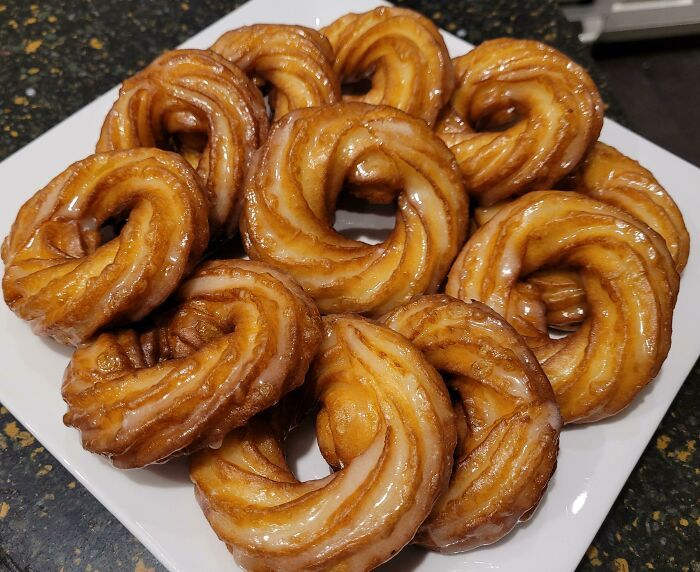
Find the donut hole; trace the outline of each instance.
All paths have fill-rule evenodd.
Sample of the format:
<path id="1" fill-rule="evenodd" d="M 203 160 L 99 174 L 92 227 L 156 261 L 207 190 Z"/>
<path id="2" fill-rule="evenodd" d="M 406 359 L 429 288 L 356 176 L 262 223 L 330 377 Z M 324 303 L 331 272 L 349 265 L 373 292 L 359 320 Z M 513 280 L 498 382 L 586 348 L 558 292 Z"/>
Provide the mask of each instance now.
<path id="1" fill-rule="evenodd" d="M 99 235 L 99 245 L 105 244 L 118 237 L 122 229 L 126 223 L 126 217 L 121 216 L 119 217 L 111 217 L 103 222 L 98 229 Z"/>
<path id="2" fill-rule="evenodd" d="M 389 204 L 376 203 L 349 190 L 345 190 L 339 195 L 333 228 L 344 237 L 371 245 L 381 243 L 389 237 L 394 227 L 397 207 L 396 200 Z"/>
<path id="3" fill-rule="evenodd" d="M 372 87 L 372 73 L 367 73 L 361 76 L 344 79 L 341 85 L 341 92 L 342 96 L 346 96 L 349 98 L 360 98 L 368 94 Z"/>
<path id="4" fill-rule="evenodd" d="M 95 220 L 94 218 L 82 223 L 83 231 L 89 231 L 83 233 L 83 242 L 88 251 L 93 251 L 119 237 L 127 223 L 133 204 L 121 205 L 119 209 L 109 214 L 107 218 Z"/>
<path id="5" fill-rule="evenodd" d="M 228 237 L 219 237 L 211 240 L 203 258 L 210 260 L 248 259 L 249 258 L 244 248 L 241 235 L 238 233 Z"/>
<path id="6" fill-rule="evenodd" d="M 161 148 L 175 152 L 182 156 L 195 170 L 198 167 L 202 154 L 208 143 L 208 137 L 206 133 L 194 132 L 177 132 L 169 134 L 166 145 Z"/>
<path id="7" fill-rule="evenodd" d="M 301 482 L 323 478 L 331 474 L 332 470 L 321 454 L 317 440 L 315 428 L 315 415 L 305 415 L 301 423 L 289 433 L 285 441 L 286 460 L 290 469 Z"/>
<path id="8" fill-rule="evenodd" d="M 272 121 L 274 120 L 275 112 L 275 103 L 278 97 L 284 98 L 284 95 L 280 94 L 274 86 L 273 84 L 262 76 L 254 73 L 249 76 L 262 95 L 267 117 Z"/>
<path id="9" fill-rule="evenodd" d="M 524 317 L 530 315 L 536 328 L 546 331 L 551 339 L 560 339 L 576 332 L 588 314 L 588 302 L 585 290 L 580 278 L 575 269 L 563 268 L 552 268 L 538 271 L 527 277 L 520 287 L 520 292 L 523 296 L 523 309 L 520 314 Z"/>
<path id="10" fill-rule="evenodd" d="M 157 142 L 158 147 L 167 151 L 172 151 L 179 154 L 188 161 L 193 168 L 197 169 L 202 155 L 208 143 L 207 119 L 190 110 L 172 109 L 162 115 L 162 130 Z"/>
<path id="11" fill-rule="evenodd" d="M 512 105 L 500 106 L 488 108 L 480 113 L 472 122 L 472 126 L 476 132 L 502 132 L 507 130 L 519 122 L 525 115 L 519 110 L 517 105 L 513 104 Z"/>
<path id="12" fill-rule="evenodd" d="M 358 159 L 346 175 L 336 202 L 336 210 L 333 228 L 340 234 L 348 238 L 370 244 L 376 244 L 387 239 L 394 227 L 399 195 L 404 187 L 403 177 L 393 158 L 380 149 L 372 148 L 366 150 Z"/>

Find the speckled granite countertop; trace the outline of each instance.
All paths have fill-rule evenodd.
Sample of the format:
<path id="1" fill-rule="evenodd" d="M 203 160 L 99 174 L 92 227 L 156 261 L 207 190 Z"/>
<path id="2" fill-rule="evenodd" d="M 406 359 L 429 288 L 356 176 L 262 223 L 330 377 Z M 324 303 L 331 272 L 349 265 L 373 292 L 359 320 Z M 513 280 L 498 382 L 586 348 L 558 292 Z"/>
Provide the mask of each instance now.
<path id="1" fill-rule="evenodd" d="M 25 0 L 0 3 L 0 160 L 15 151 L 140 68 L 165 49 L 172 48 L 242 3 L 211 0 L 189 3 L 164 0 L 99 2 L 80 0 L 51 0 L 33 4 Z M 14 571 L 163 570 L 152 555 L 105 509 L 2 407 L 0 411 L 0 569 Z M 700 572 L 700 464 L 697 452 L 700 364 L 696 365 L 579 566 L 579 570 L 674 570 Z M 621 107 L 612 99 L 586 51 L 551 0 L 492 0 L 441 2 L 433 0 L 412 0 L 399 3 L 420 10 L 446 29 L 473 43 L 501 35 L 541 39 L 563 50 L 592 70 L 608 104 L 608 115 L 625 122 Z"/>

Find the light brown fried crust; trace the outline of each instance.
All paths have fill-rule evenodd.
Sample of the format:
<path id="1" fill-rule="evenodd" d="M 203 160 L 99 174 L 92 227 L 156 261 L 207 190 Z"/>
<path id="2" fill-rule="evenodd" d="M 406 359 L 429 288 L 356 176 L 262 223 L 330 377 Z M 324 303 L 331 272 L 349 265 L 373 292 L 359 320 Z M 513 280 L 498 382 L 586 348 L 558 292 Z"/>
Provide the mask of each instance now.
<path id="1" fill-rule="evenodd" d="M 444 294 L 418 297 L 382 318 L 381 322 L 408 338 L 445 377 L 455 396 L 455 411 L 460 429 L 454 469 L 449 487 L 438 501 L 416 536 L 414 542 L 440 552 L 460 552 L 495 542 L 507 534 L 517 523 L 530 517 L 544 492 L 556 465 L 561 420 L 552 389 L 536 359 L 523 340 L 505 320 L 488 307 L 478 302 L 467 303 Z"/>
<path id="2" fill-rule="evenodd" d="M 2 258 L 5 264 L 3 291 L 6 303 L 20 317 L 29 322 L 37 334 L 50 336 L 62 343 L 75 345 L 87 339 L 104 327 L 141 319 L 161 303 L 174 291 L 184 274 L 197 263 L 208 242 L 207 205 L 195 173 L 179 155 L 155 149 L 143 148 L 94 155 L 72 164 L 22 206 L 3 245 Z M 110 239 L 101 237 L 101 226 L 113 224 L 117 227 L 124 223 L 116 237 Z"/>
<path id="3" fill-rule="evenodd" d="M 658 233 L 665 241 L 679 273 L 685 268 L 689 254 L 690 238 L 681 212 L 673 199 L 648 169 L 616 149 L 601 142 L 597 142 L 579 169 L 574 172 L 567 186 L 580 193 L 617 207 L 633 216 Z"/>
<path id="4" fill-rule="evenodd" d="M 390 329 L 356 316 L 332 316 L 324 318 L 324 338 L 308 379 L 321 408 L 317 418 L 317 432 L 322 453 L 337 470 L 326 478 L 299 483 L 287 466 L 281 444 L 269 424 L 258 416 L 251 424 L 229 435 L 219 449 L 200 452 L 192 458 L 191 473 L 198 499 L 212 527 L 231 550 L 239 564 L 248 570 L 326 570 L 367 571 L 394 556 L 412 537 L 449 481 L 456 438 L 454 418 L 447 390 L 438 373 L 407 340 Z"/>
<path id="5" fill-rule="evenodd" d="M 549 188 L 577 166 L 599 135 L 603 119 L 603 104 L 595 84 L 584 70 L 559 51 L 536 41 L 502 38 L 485 42 L 467 54 L 454 60 L 457 79 L 457 86 L 448 105 L 444 108 L 435 130 L 454 153 L 464 176 L 466 190 L 484 205 L 490 205 L 498 201 L 533 190 Z"/>
<path id="6" fill-rule="evenodd" d="M 69 407 L 63 422 L 80 429 L 83 446 L 88 450 L 107 456 L 120 468 L 139 467 L 219 443 L 230 430 L 246 423 L 252 416 L 276 403 L 281 397 L 301 384 L 322 337 L 320 317 L 313 303 L 289 276 L 264 264 L 243 260 L 205 261 L 177 292 L 177 308 L 157 317 L 151 327 L 105 333 L 76 351 L 64 376 L 63 397 Z"/>
<path id="7" fill-rule="evenodd" d="M 682 214 L 673 199 L 649 171 L 611 146 L 597 142 L 580 167 L 566 180 L 562 182 L 562 186 L 619 208 L 633 216 L 659 234 L 665 241 L 679 273 L 684 269 L 688 258 L 690 240 Z M 562 330 L 575 330 L 586 317 L 587 305 L 581 280 L 576 273 L 557 270 L 546 270 L 530 276 L 527 281 L 539 291 L 546 310 L 546 318 L 548 326 Z M 476 209 L 474 220 L 481 226 L 503 205 L 499 204 L 492 207 Z"/>
<path id="8" fill-rule="evenodd" d="M 282 268 L 294 276 L 314 299 L 323 313 L 354 312 L 379 315 L 418 294 L 436 291 L 465 237 L 468 216 L 467 201 L 456 164 L 448 149 L 423 123 L 394 108 L 357 103 L 343 103 L 332 106 L 294 111 L 275 124 L 251 171 L 241 223 L 241 233 L 248 256 Z M 336 200 L 347 176 L 360 189 L 369 180 L 368 188 L 398 195 L 396 224 L 388 238 L 376 246 L 346 238 L 332 228 Z M 359 164 L 369 175 L 366 181 L 355 176 Z M 386 196 L 366 193 L 370 201 L 386 202 Z M 381 179 L 393 181 L 393 187 L 374 185 Z"/>
<path id="9" fill-rule="evenodd" d="M 239 67 L 263 90 L 270 89 L 269 100 L 276 121 L 294 109 L 319 106 L 340 102 L 340 84 L 333 69 L 334 56 L 332 47 L 325 36 L 316 30 L 296 25 L 258 24 L 239 28 L 225 33 L 211 46 L 211 50 L 220 54 Z"/>
<path id="10" fill-rule="evenodd" d="M 330 41 L 335 51 L 335 71 L 343 83 L 348 83 L 371 77 L 372 86 L 367 93 L 360 95 L 344 95 L 344 99 L 391 106 L 400 109 L 433 125 L 441 108 L 450 100 L 455 82 L 453 66 L 443 39 L 438 29 L 430 20 L 411 10 L 393 7 L 380 7 L 368 12 L 359 14 L 347 14 L 321 30 Z"/>
<path id="11" fill-rule="evenodd" d="M 231 234 L 237 229 L 245 174 L 253 153 L 267 136 L 268 120 L 263 97 L 253 83 L 245 74 L 223 57 L 210 51 L 189 49 L 166 52 L 138 74 L 123 83 L 118 97 L 105 119 L 96 148 L 97 152 L 145 147 L 173 148 L 184 156 L 197 171 L 210 204 L 209 222 L 213 233 Z"/>
<path id="12" fill-rule="evenodd" d="M 679 276 L 672 258 L 662 238 L 647 226 L 623 211 L 579 193 L 562 191 L 540 191 L 529 193 L 503 208 L 470 238 L 450 271 L 446 292 L 461 299 L 482 301 L 504 316 L 527 340 L 552 384 L 565 422 L 589 422 L 615 414 L 630 403 L 636 394 L 655 377 L 668 352 L 671 340 L 672 313 L 678 291 Z M 586 296 L 589 314 L 578 330 L 565 338 L 550 339 L 543 316 L 537 321 L 530 318 L 539 300 L 521 280 L 539 269 L 562 268 L 578 271 Z"/>

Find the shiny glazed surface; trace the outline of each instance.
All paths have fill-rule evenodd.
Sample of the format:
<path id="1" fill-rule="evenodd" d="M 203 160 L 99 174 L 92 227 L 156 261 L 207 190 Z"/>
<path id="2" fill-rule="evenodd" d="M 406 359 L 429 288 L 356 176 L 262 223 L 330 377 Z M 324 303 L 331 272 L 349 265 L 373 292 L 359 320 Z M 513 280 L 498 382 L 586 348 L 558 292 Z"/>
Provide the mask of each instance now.
<path id="1" fill-rule="evenodd" d="M 237 229 L 245 174 L 253 153 L 267 136 L 268 120 L 263 97 L 250 79 L 228 60 L 208 50 L 173 50 L 162 55 L 142 71 L 123 83 L 118 98 L 105 118 L 96 148 L 98 152 L 143 147 L 171 148 L 182 154 L 197 171 L 210 204 L 209 221 L 213 233 L 230 234 Z"/>
<path id="2" fill-rule="evenodd" d="M 422 571 L 491 568 L 507 571 L 541 570 L 543 553 L 554 570 L 573 570 L 614 499 L 700 351 L 700 342 L 693 319 L 700 259 L 691 256 L 674 322 L 674 345 L 658 380 L 623 414 L 608 423 L 594 424 L 582 430 L 564 432 L 557 476 L 538 511 L 536 520 L 496 545 L 460 555 L 447 555 L 410 548 L 389 563 L 399 570 L 415 567 Z M 66 356 L 39 341 L 5 308 L 0 308 L 4 322 L 0 332 L 4 337 L 1 345 L 12 358 L 5 361 L 7 373 L 0 377 L 3 402 L 61 462 L 124 522 L 168 568 L 182 570 L 225 570 L 236 568 L 226 547 L 210 529 L 193 497 L 191 484 L 181 479 L 181 462 L 137 472 L 113 471 L 103 459 L 82 450 L 76 433 L 63 427 L 60 419 L 65 407 L 56 389 L 56 374 L 66 366 Z M 95 131 L 118 94 L 114 90 L 3 163 L 4 180 L 12 182 L 11 192 L 3 193 L 0 214 L 6 233 L 21 203 L 70 162 L 94 148 Z M 679 202 L 685 214 L 698 209 L 698 195 L 691 191 L 700 185 L 700 171 L 608 120 L 603 139 L 646 164 Z M 271 0 L 252 0 L 188 44 L 199 47 L 210 46 L 223 31 L 246 23 L 271 19 L 314 26 L 316 21 L 329 22 L 350 10 L 361 11 L 375 7 L 367 2 L 282 3 Z M 313 451 L 297 461 L 303 475 L 322 471 L 326 465 Z M 448 45 L 456 56 L 470 48 L 455 36 L 447 37 Z M 354 212 L 360 228 L 373 227 L 377 218 Z M 700 227 L 689 217 L 690 232 L 696 236 Z M 197 551 L 182 538 L 197 538 Z"/>
<path id="3" fill-rule="evenodd" d="M 526 338 L 552 384 L 565 422 L 589 422 L 612 415 L 624 408 L 645 385 L 655 377 L 670 348 L 672 313 L 678 291 L 679 276 L 672 258 L 662 238 L 645 225 L 621 210 L 578 193 L 562 191 L 540 191 L 529 193 L 506 206 L 472 236 L 463 249 L 450 272 L 446 292 L 461 299 L 482 301 L 501 314 Z M 562 339 L 551 339 L 548 333 L 538 294 L 520 280 L 536 271 L 549 268 L 575 270 L 580 277 L 588 304 L 588 315 L 577 331 Z"/>
<path id="4" fill-rule="evenodd" d="M 681 212 L 673 199 L 650 172 L 638 163 L 612 147 L 601 142 L 596 143 L 580 167 L 576 169 L 568 179 L 561 182 L 563 186 L 619 208 L 647 225 L 664 239 L 679 273 L 684 269 L 688 259 L 690 243 L 689 235 Z M 541 292 L 542 301 L 546 307 L 546 321 L 549 326 L 562 330 L 574 330 L 586 316 L 587 308 L 585 293 L 578 275 L 572 272 L 549 270 L 533 274 L 527 281 Z M 474 219 L 477 224 L 482 225 L 502 207 L 500 203 L 491 207 L 477 208 Z"/>
<path id="5" fill-rule="evenodd" d="M 92 155 L 69 166 L 22 206 L 3 245 L 2 258 L 5 265 L 3 292 L 6 303 L 20 317 L 30 323 L 35 333 L 50 336 L 62 343 L 77 345 L 108 325 L 140 320 L 166 299 L 175 289 L 186 272 L 198 261 L 208 242 L 207 204 L 195 174 L 187 163 L 176 154 L 149 148 Z M 112 239 L 101 235 L 102 225 L 122 226 Z"/>
<path id="6" fill-rule="evenodd" d="M 175 297 L 178 306 L 153 318 L 154 323 L 145 327 L 105 333 L 76 350 L 64 377 L 62 394 L 69 408 L 63 422 L 80 429 L 83 446 L 88 450 L 108 456 L 120 468 L 140 467 L 172 456 L 219 444 L 229 431 L 246 423 L 252 416 L 276 403 L 281 397 L 302 383 L 309 364 L 320 342 L 321 326 L 319 315 L 313 303 L 293 280 L 283 273 L 260 263 L 241 260 L 225 260 L 204 262 L 179 289 Z"/>
<path id="7" fill-rule="evenodd" d="M 459 433 L 455 464 L 449 487 L 438 500 L 430 516 L 422 525 L 414 541 L 429 548 L 448 553 L 461 552 L 502 539 L 520 521 L 528 519 L 539 503 L 556 465 L 561 419 L 550 384 L 534 356 L 523 340 L 507 322 L 487 306 L 476 302 L 467 303 L 444 294 L 418 297 L 382 318 L 383 323 L 407 337 L 444 376 L 452 392 Z"/>
<path id="8" fill-rule="evenodd" d="M 447 272 L 465 237 L 467 221 L 467 199 L 455 161 L 447 147 L 421 122 L 393 108 L 356 103 L 343 103 L 328 107 L 298 110 L 289 114 L 274 126 L 251 171 L 240 231 L 249 257 L 278 266 L 293 275 L 314 299 L 322 313 L 355 312 L 378 315 L 418 294 L 435 291 Z M 332 228 L 337 195 L 349 180 L 353 192 L 373 202 L 390 202 L 398 195 L 395 228 L 384 241 L 375 245 L 347 238 Z"/>
<path id="9" fill-rule="evenodd" d="M 274 120 L 278 120 L 291 110 L 335 103 L 340 100 L 340 83 L 333 70 L 334 51 L 325 36 L 316 30 L 302 26 L 270 24 L 256 24 L 235 29 L 225 33 L 209 49 L 222 55 L 250 76 L 261 89 L 270 89 L 269 101 L 274 114 Z"/>
<path id="10" fill-rule="evenodd" d="M 661 235 L 667 246 L 679 273 L 683 271 L 688 259 L 690 240 L 682 214 L 673 199 L 650 172 L 637 162 L 607 144 L 597 142 L 579 169 L 574 172 L 571 183 L 573 190 L 615 206 L 627 212 Z M 566 328 L 579 323 L 586 315 L 585 292 L 574 276 L 567 278 L 553 273 L 539 279 L 539 286 L 546 294 L 545 300 L 556 300 L 555 306 L 547 303 L 547 322 L 554 327 L 562 325 Z"/>
<path id="11" fill-rule="evenodd" d="M 580 168 L 574 172 L 573 183 L 573 190 L 619 208 L 646 224 L 664 239 L 679 273 L 685 268 L 689 256 L 690 238 L 681 212 L 676 203 L 651 172 L 613 147 L 597 141 Z"/>
<path id="12" fill-rule="evenodd" d="M 598 90 L 586 71 L 556 49 L 536 41 L 501 38 L 483 43 L 465 55 L 453 60 L 457 78 L 457 86 L 448 105 L 442 112 L 435 130 L 455 155 L 462 171 L 466 189 L 482 204 L 487 205 L 532 190 L 547 189 L 576 167 L 599 135 L 603 120 L 603 105 Z"/>
<path id="13" fill-rule="evenodd" d="M 372 85 L 365 94 L 344 94 L 343 99 L 391 106 L 400 109 L 433 125 L 441 108 L 448 102 L 454 88 L 455 75 L 445 43 L 439 31 L 431 21 L 415 11 L 393 7 L 380 7 L 368 12 L 346 14 L 321 30 L 329 40 L 335 51 L 334 69 L 341 82 L 350 83 L 369 78 Z"/>
<path id="14" fill-rule="evenodd" d="M 191 473 L 199 501 L 212 527 L 245 569 L 258 571 L 267 570 L 370 570 L 392 557 L 411 539 L 449 480 L 456 437 L 453 412 L 445 384 L 419 351 L 399 335 L 385 327 L 356 316 L 331 316 L 324 318 L 324 338 L 307 382 L 320 405 L 317 421 L 317 433 L 322 454 L 336 471 L 326 478 L 299 483 L 285 462 L 280 436 L 263 417 L 229 435 L 220 449 L 203 451 L 192 458 Z"/>

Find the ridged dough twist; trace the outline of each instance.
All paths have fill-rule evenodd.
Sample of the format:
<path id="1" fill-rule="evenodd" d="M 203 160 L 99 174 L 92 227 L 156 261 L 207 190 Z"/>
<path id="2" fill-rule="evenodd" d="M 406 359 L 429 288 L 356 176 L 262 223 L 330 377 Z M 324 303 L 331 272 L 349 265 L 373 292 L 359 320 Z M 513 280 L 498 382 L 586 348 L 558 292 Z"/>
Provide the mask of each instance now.
<path id="1" fill-rule="evenodd" d="M 97 152 L 145 147 L 157 147 L 175 150 L 183 155 L 197 171 L 210 204 L 210 225 L 213 233 L 232 234 L 237 228 L 245 175 L 252 156 L 267 135 L 268 120 L 263 97 L 253 83 L 245 74 L 223 57 L 210 51 L 189 49 L 166 52 L 138 74 L 123 83 L 118 97 L 104 121 L 96 148 Z"/>
<path id="2" fill-rule="evenodd" d="M 212 527 L 231 550 L 239 564 L 248 570 L 329 570 L 362 571 L 371 570 L 394 555 L 411 540 L 449 480 L 456 437 L 454 418 L 446 387 L 435 370 L 405 338 L 387 328 L 355 316 L 332 316 L 324 318 L 325 335 L 308 380 L 321 406 L 317 419 L 317 432 L 322 453 L 336 471 L 328 477 L 301 483 L 288 469 L 280 441 L 269 424 L 258 418 L 254 423 L 229 435 L 220 449 L 200 452 L 192 460 L 191 473 L 198 499 Z"/>
<path id="3" fill-rule="evenodd" d="M 294 276 L 314 299 L 323 313 L 358 312 L 378 315 L 418 294 L 436 291 L 465 237 L 467 222 L 467 199 L 456 164 L 448 149 L 423 123 L 393 108 L 356 103 L 342 103 L 332 106 L 293 111 L 275 124 L 251 171 L 241 223 L 241 233 L 248 256 L 282 268 Z M 396 224 L 389 237 L 379 244 L 372 245 L 344 237 L 332 228 L 336 200 L 347 177 L 362 189 L 365 182 L 356 176 L 358 170 L 368 174 L 368 200 L 385 203 L 398 195 Z M 381 179 L 387 184 L 374 186 Z"/>
<path id="4" fill-rule="evenodd" d="M 261 89 L 270 88 L 269 101 L 276 121 L 294 109 L 318 106 L 335 103 L 340 100 L 340 84 L 333 69 L 334 52 L 326 37 L 316 30 L 296 25 L 257 24 L 234 29 L 224 34 L 211 46 L 211 50 L 220 54 L 236 65 L 252 78 Z"/>
<path id="5" fill-rule="evenodd" d="M 663 238 L 633 217 L 614 207 L 575 192 L 557 191 L 531 192 L 503 208 L 470 238 L 450 271 L 446 292 L 461 299 L 482 301 L 504 316 L 527 340 L 552 384 L 565 422 L 587 422 L 613 415 L 629 404 L 637 393 L 655 377 L 670 348 L 672 313 L 679 287 L 679 275 Z M 538 309 L 530 292 L 531 286 L 520 281 L 541 268 L 562 268 L 576 271 L 580 276 L 588 304 L 588 316 L 577 331 L 562 339 L 550 339 L 543 316 L 539 316 L 539 327 L 533 327 L 532 314 Z"/>
<path id="6" fill-rule="evenodd" d="M 69 166 L 22 206 L 3 245 L 2 258 L 5 264 L 3 291 L 6 303 L 20 317 L 30 323 L 37 334 L 48 335 L 60 342 L 75 345 L 87 339 L 104 327 L 142 319 L 174 291 L 184 274 L 198 261 L 208 242 L 207 204 L 194 172 L 180 156 L 156 149 L 143 148 L 92 155 Z M 115 238 L 100 234 L 103 225 L 119 229 Z"/>
<path id="7" fill-rule="evenodd" d="M 597 142 L 580 168 L 573 173 L 571 189 L 621 209 L 643 222 L 660 235 L 665 241 L 679 273 L 685 268 L 689 254 L 689 235 L 685 225 L 683 215 L 673 199 L 648 169 L 616 149 L 601 142 Z"/>
<path id="8" fill-rule="evenodd" d="M 637 162 L 610 146 L 597 142 L 580 168 L 576 170 L 568 184 L 573 190 L 624 210 L 656 231 L 665 241 L 679 273 L 685 268 L 689 254 L 690 238 L 681 212 L 673 199 L 650 172 Z M 566 274 L 551 272 L 537 277 L 537 285 L 541 290 L 547 311 L 547 321 L 550 326 L 565 330 L 575 327 L 585 318 L 587 309 L 585 294 L 576 274 Z"/>
<path id="9" fill-rule="evenodd" d="M 457 86 L 436 127 L 436 131 L 454 153 L 464 176 L 466 189 L 482 204 L 489 205 L 506 198 L 532 190 L 547 189 L 577 166 L 599 135 L 603 119 L 603 104 L 595 85 L 585 70 L 557 50 L 536 41 L 501 38 L 485 42 L 467 54 L 454 60 L 457 77 Z"/>
<path id="10" fill-rule="evenodd" d="M 345 94 L 343 99 L 393 106 L 425 121 L 430 125 L 434 124 L 440 110 L 449 100 L 455 85 L 455 75 L 446 45 L 437 27 L 427 18 L 411 10 L 393 7 L 379 7 L 371 11 L 359 14 L 346 14 L 321 30 L 329 40 L 335 51 L 334 70 L 342 82 L 352 82 L 371 77 L 371 87 L 367 93 L 360 95 Z"/>
<path id="11" fill-rule="evenodd" d="M 382 318 L 382 322 L 409 339 L 446 378 L 455 396 L 455 411 L 460 429 L 454 469 L 449 487 L 439 499 L 413 541 L 440 552 L 461 552 L 502 539 L 519 521 L 527 520 L 538 505 L 556 465 L 561 420 L 552 389 L 536 359 L 523 340 L 505 320 L 488 307 L 477 302 L 467 303 L 444 294 L 418 297 Z"/>
<path id="12" fill-rule="evenodd" d="M 141 328 L 105 333 L 76 351 L 64 376 L 63 396 L 69 407 L 63 422 L 80 429 L 83 446 L 88 450 L 107 456 L 120 468 L 138 467 L 165 460 L 172 456 L 219 444 L 229 431 L 246 423 L 252 416 L 276 403 L 282 396 L 301 384 L 321 339 L 321 323 L 317 309 L 296 283 L 284 274 L 263 264 L 242 260 L 225 260 L 204 262 L 177 292 L 175 308 L 155 318 L 155 323 Z"/>
<path id="13" fill-rule="evenodd" d="M 619 208 L 647 225 L 664 239 L 679 273 L 684 269 L 689 255 L 689 235 L 681 212 L 672 198 L 651 173 L 637 162 L 607 144 L 597 142 L 580 167 L 567 179 L 561 182 L 562 186 Z M 576 329 L 587 313 L 586 296 L 577 273 L 551 269 L 536 273 L 526 281 L 537 289 L 545 306 L 547 326 L 565 331 Z M 476 209 L 474 220 L 481 226 L 502 207 L 502 203 L 491 207 Z"/>

